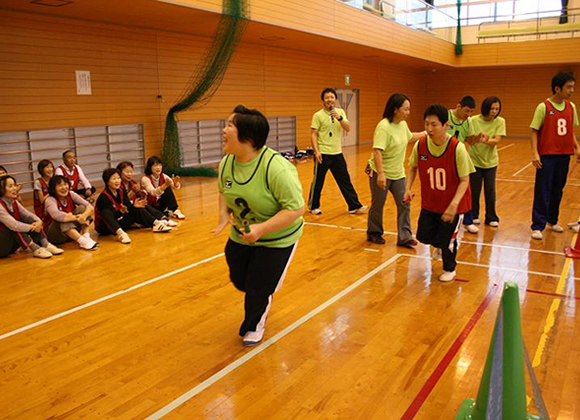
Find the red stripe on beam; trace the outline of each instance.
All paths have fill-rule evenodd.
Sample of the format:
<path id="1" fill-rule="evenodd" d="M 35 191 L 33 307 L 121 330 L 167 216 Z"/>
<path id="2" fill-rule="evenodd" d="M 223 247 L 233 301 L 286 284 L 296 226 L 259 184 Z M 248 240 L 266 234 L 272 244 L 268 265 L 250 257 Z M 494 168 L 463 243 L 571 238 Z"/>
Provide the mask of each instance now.
<path id="1" fill-rule="evenodd" d="M 496 283 L 486 296 L 464 328 L 426 382 L 408 408 L 402 416 L 400 420 L 409 420 L 413 419 L 422 406 L 425 401 L 463 344 L 478 321 L 493 299 L 499 288 Z"/>

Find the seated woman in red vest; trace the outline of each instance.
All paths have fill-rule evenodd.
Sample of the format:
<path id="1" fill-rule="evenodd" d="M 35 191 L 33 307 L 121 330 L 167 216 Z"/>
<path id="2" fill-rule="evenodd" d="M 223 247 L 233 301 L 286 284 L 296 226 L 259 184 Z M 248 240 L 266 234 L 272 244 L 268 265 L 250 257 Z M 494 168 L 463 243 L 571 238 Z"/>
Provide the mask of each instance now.
<path id="1" fill-rule="evenodd" d="M 50 223 L 45 230 L 50 241 L 59 244 L 71 240 L 76 241 L 82 249 L 89 250 L 94 250 L 98 248 L 99 244 L 91 238 L 89 231 L 89 226 L 92 220 L 90 216 L 93 214 L 93 206 L 81 196 L 70 190 L 70 184 L 67 178 L 61 175 L 55 175 L 49 182 L 48 188 L 49 196 L 45 202 L 45 209 L 47 214 L 50 218 Z"/>
<path id="2" fill-rule="evenodd" d="M 56 255 L 61 255 L 64 251 L 49 243 L 47 238 L 43 230 L 43 222 L 34 214 L 25 209 L 17 200 L 18 192 L 18 187 L 15 178 L 9 175 L 0 176 L 0 257 L 6 257 L 20 248 L 29 249 L 32 253 L 33 257 L 46 259 Z"/>
<path id="3" fill-rule="evenodd" d="M 137 200 L 144 200 L 145 209 L 154 216 L 154 218 L 161 221 L 171 227 L 177 226 L 178 223 L 169 219 L 162 211 L 148 204 L 146 191 L 143 190 L 141 184 L 133 180 L 134 172 L 134 166 L 132 162 L 124 161 L 117 165 L 117 169 L 120 171 L 121 177 L 121 186 L 133 204 L 135 204 Z"/>
<path id="4" fill-rule="evenodd" d="M 37 167 L 38 171 L 41 176 L 35 181 L 33 199 L 35 214 L 42 220 L 46 229 L 49 219 L 45 211 L 44 204 L 48 196 L 48 184 L 54 173 L 54 165 L 50 160 L 44 159 L 38 163 Z"/>
<path id="5" fill-rule="evenodd" d="M 173 188 L 178 189 L 181 187 L 179 177 L 170 177 L 163 173 L 163 165 L 161 160 L 158 156 L 153 156 L 148 159 L 145 170 L 145 176 L 142 177 L 141 182 L 142 187 L 148 194 L 148 200 L 149 204 L 170 216 L 180 219 L 185 219 L 185 215 L 179 210 L 177 201 L 173 192 Z"/>
<path id="6" fill-rule="evenodd" d="M 154 232 L 170 232 L 172 229 L 160 220 L 156 220 L 153 215 L 145 209 L 145 199 L 137 199 L 133 205 L 122 187 L 120 170 L 113 168 L 104 170 L 102 177 L 106 186 L 99 196 L 96 203 L 95 224 L 96 231 L 101 235 L 116 234 L 119 241 L 124 244 L 131 244 L 131 239 L 125 231 L 136 223 L 145 227 L 152 227 Z"/>
<path id="7" fill-rule="evenodd" d="M 23 202 L 21 197 L 20 194 L 21 189 L 22 191 L 23 185 L 21 184 L 16 184 L 17 190 L 17 201 L 21 203 Z M 8 175 L 8 172 L 4 166 L 0 165 L 0 176 L 7 175 Z"/>

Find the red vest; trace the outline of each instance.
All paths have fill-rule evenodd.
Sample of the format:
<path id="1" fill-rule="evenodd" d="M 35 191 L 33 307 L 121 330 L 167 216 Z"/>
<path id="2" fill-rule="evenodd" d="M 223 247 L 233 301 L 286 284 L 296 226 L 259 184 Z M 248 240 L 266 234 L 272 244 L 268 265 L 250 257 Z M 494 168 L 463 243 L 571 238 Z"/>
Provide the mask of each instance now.
<path id="1" fill-rule="evenodd" d="M 122 186 L 119 190 L 119 201 L 116 200 L 115 196 L 111 194 L 107 187 L 101 193 L 101 195 L 104 195 L 109 199 L 113 205 L 115 213 L 121 210 L 122 206 L 124 202 L 124 189 Z M 94 219 L 95 227 L 100 227 L 101 219 L 100 212 L 97 205 L 94 209 L 94 214 L 95 218 Z"/>
<path id="2" fill-rule="evenodd" d="M 149 205 L 156 207 L 158 206 L 158 202 L 159 198 L 153 194 L 148 194 L 147 199 Z M 163 172 L 160 176 L 159 180 L 159 184 L 156 188 L 164 184 L 165 182 L 164 176 Z M 155 185 L 152 176 L 148 175 L 146 175 L 147 177 L 151 182 L 154 187 Z"/>
<path id="3" fill-rule="evenodd" d="M 20 216 L 20 211 L 17 202 L 17 200 L 13 200 L 12 209 L 12 211 L 7 205 L 4 200 L 0 199 L 0 203 L 16 220 L 21 221 Z M 0 230 L 4 229 L 5 225 L 4 224 L 0 222 Z"/>
<path id="4" fill-rule="evenodd" d="M 570 155 L 574 154 L 574 134 L 573 129 L 574 117 L 573 108 L 569 101 L 565 101 L 565 107 L 563 111 L 559 111 L 554 107 L 550 101 L 546 100 L 544 103 L 546 107 L 546 112 L 543 126 L 540 129 L 538 135 L 538 151 L 541 156 L 546 155 Z"/>
<path id="5" fill-rule="evenodd" d="M 44 204 L 40 202 L 35 191 L 33 195 L 33 199 L 35 214 L 44 221 L 45 217 L 44 208 Z M 41 186 L 41 192 L 45 198 L 48 194 L 48 186 L 45 181 L 41 178 L 38 179 L 38 180 Z"/>
<path id="6" fill-rule="evenodd" d="M 67 171 L 69 169 L 64 165 L 60 165 L 60 167 L 62 171 L 64 176 L 69 180 L 71 188 L 71 190 L 75 191 L 78 189 L 79 183 L 79 173 L 77 168 L 75 164 L 72 175 L 69 175 Z"/>
<path id="7" fill-rule="evenodd" d="M 419 140 L 418 149 L 418 168 L 421 185 L 421 208 L 439 214 L 443 214 L 454 197 L 460 181 L 457 168 L 456 157 L 456 148 L 460 142 L 454 136 L 449 140 L 446 150 L 441 156 L 437 157 L 433 156 L 429 151 L 427 145 L 427 137 L 423 137 Z M 463 214 L 471 209 L 471 194 L 469 186 L 458 206 L 457 214 Z"/>
<path id="8" fill-rule="evenodd" d="M 67 213 L 74 213 L 75 206 L 72 197 L 69 192 L 66 198 L 66 205 L 63 205 L 60 199 L 56 197 L 54 197 L 57 203 L 57 208 L 61 211 Z M 43 219 L 45 233 L 53 220 L 48 213 L 45 215 L 46 223 Z"/>

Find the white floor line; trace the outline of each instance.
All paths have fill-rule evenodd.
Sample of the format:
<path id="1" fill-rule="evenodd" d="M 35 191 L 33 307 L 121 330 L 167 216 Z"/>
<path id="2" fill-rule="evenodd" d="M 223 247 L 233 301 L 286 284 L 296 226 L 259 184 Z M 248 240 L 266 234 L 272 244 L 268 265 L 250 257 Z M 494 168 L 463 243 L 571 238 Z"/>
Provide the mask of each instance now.
<path id="1" fill-rule="evenodd" d="M 26 331 L 74 313 L 127 293 L 145 286 L 190 269 L 205 263 L 224 256 L 224 252 L 181 268 L 130 287 L 103 297 L 51 316 L 6 333 L 0 335 L 0 341 Z"/>
<path id="2" fill-rule="evenodd" d="M 544 250 L 539 250 L 521 247 L 518 247 L 509 245 L 493 244 L 482 242 L 474 242 L 461 239 L 461 243 L 473 245 L 478 245 L 492 247 L 501 248 L 524 251 L 538 253 L 542 253 L 547 254 L 564 256 L 563 252 Z M 336 225 L 316 223 L 309 222 L 305 222 L 305 225 L 310 225 L 322 227 L 326 227 L 340 229 L 362 231 L 366 232 L 366 229 L 362 228 L 348 227 Z M 387 231 L 383 234 L 397 236 L 397 233 L 393 232 L 387 232 Z"/>
<path id="3" fill-rule="evenodd" d="M 496 181 L 506 182 L 525 183 L 535 183 L 535 181 L 531 179 L 530 180 L 520 179 L 510 179 L 500 178 L 496 178 Z M 573 187 L 580 187 L 580 184 L 576 184 L 568 182 L 566 184 L 567 188 L 568 186 Z"/>
<path id="4" fill-rule="evenodd" d="M 515 177 L 516 176 L 532 165 L 532 162 L 529 162 L 529 163 L 512 175 L 513 176 Z"/>
<path id="5" fill-rule="evenodd" d="M 375 249 L 368 248 L 364 248 L 364 251 L 373 252 L 379 252 L 379 250 Z"/>
<path id="6" fill-rule="evenodd" d="M 497 151 L 501 151 L 514 146 L 515 144 L 513 143 L 511 144 L 509 144 L 501 148 L 497 149 Z"/>
<path id="7" fill-rule="evenodd" d="M 462 265 L 473 266 L 483 268 L 489 268 L 507 271 L 517 272 L 548 277 L 560 278 L 561 274 L 555 274 L 533 271 L 519 269 L 478 263 L 474 263 L 461 261 L 457 261 L 457 265 Z M 407 254 L 398 254 L 396 255 L 414 258 L 428 260 L 433 260 L 430 256 L 417 255 Z M 576 280 L 580 280 L 580 278 L 571 276 L 572 279 Z"/>
<path id="8" fill-rule="evenodd" d="M 263 343 L 235 361 L 222 369 L 195 387 L 186 392 L 179 397 L 148 417 L 147 420 L 153 420 L 160 419 L 203 391 L 213 384 L 250 360 L 266 349 L 271 346 L 321 312 L 358 287 L 379 272 L 396 261 L 402 254 L 397 254 L 380 265 L 322 304 L 287 327 Z"/>

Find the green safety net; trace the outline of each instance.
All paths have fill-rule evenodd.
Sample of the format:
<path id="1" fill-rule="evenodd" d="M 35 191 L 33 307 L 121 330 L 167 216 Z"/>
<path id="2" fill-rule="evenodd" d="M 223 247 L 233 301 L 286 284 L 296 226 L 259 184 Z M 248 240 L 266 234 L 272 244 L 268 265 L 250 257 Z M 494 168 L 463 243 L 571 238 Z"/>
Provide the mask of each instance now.
<path id="1" fill-rule="evenodd" d="M 177 103 L 170 108 L 166 117 L 166 122 L 162 155 L 165 171 L 175 174 L 190 176 L 216 176 L 216 172 L 212 169 L 203 167 L 187 168 L 181 166 L 181 153 L 176 115 L 186 110 L 198 109 L 208 103 L 215 94 L 221 83 L 237 46 L 240 41 L 247 22 L 247 0 L 223 0 L 223 12 L 205 58 L 192 78 Z"/>

